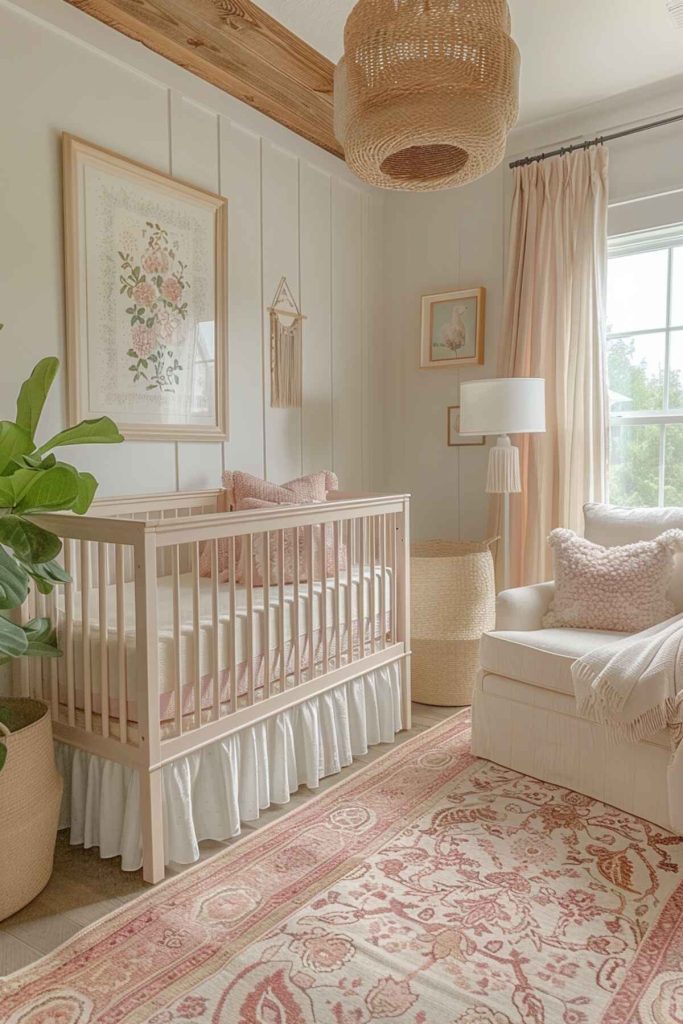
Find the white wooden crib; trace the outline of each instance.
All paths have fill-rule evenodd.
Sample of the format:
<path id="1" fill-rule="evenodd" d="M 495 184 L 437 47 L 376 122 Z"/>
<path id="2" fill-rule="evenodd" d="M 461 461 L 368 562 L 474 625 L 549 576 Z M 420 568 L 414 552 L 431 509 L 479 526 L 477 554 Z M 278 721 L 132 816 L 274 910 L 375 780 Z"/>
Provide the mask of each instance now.
<path id="1" fill-rule="evenodd" d="M 383 666 L 396 666 L 400 672 L 400 724 L 410 729 L 409 582 L 409 500 L 407 496 L 337 495 L 324 504 L 241 512 L 220 512 L 221 490 L 96 501 L 88 516 L 47 514 L 35 520 L 64 539 L 62 559 L 74 582 L 46 598 L 33 592 L 22 611 L 23 616 L 49 615 L 57 624 L 64 658 L 15 662 L 14 691 L 50 702 L 55 739 L 88 754 L 138 770 L 143 874 L 153 884 L 165 877 L 164 816 L 161 774 L 164 766 Z M 258 545 L 272 557 L 262 558 L 263 587 L 254 586 L 252 556 Z M 302 575 L 299 556 L 292 559 L 290 580 L 285 573 L 285 546 L 304 556 L 307 571 Z M 208 554 L 212 568 L 210 579 L 200 576 L 200 560 Z M 219 582 L 219 555 L 228 561 L 228 582 Z M 238 585 L 235 572 L 241 549 L 245 578 Z M 333 553 L 333 570 L 315 553 L 328 550 Z"/>

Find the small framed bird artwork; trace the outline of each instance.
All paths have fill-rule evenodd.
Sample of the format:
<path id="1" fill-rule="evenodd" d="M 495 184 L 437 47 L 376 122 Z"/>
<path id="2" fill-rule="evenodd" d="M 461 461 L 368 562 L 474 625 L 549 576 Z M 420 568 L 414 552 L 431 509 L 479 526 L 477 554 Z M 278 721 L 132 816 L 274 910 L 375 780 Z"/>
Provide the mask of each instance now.
<path id="1" fill-rule="evenodd" d="M 484 361 L 484 345 L 486 289 L 482 288 L 424 296 L 422 300 L 422 327 L 420 361 L 421 368 L 450 368 L 471 365 L 481 365 Z"/>

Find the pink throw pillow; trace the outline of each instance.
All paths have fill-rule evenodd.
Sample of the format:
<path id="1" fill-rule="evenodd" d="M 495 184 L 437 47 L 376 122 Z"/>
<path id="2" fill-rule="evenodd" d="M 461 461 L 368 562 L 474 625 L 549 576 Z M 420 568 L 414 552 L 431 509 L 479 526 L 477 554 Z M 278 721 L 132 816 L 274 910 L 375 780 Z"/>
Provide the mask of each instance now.
<path id="1" fill-rule="evenodd" d="M 555 574 L 555 594 L 549 609 L 543 620 L 544 628 L 568 627 L 631 633 L 642 631 L 675 615 L 675 609 L 667 594 L 673 570 L 674 555 L 683 549 L 683 530 L 669 530 L 653 540 L 615 547 L 603 547 L 587 540 L 566 529 L 556 529 L 550 534 L 549 542 L 553 550 Z"/>
<path id="2" fill-rule="evenodd" d="M 223 473 L 226 506 L 236 511 L 253 510 L 284 505 L 300 505 L 326 502 L 328 492 L 339 490 L 338 479 L 334 473 L 325 470 L 279 485 L 263 480 L 251 474 L 237 471 Z M 263 586 L 263 537 L 255 537 L 253 543 L 253 582 L 255 586 Z M 285 533 L 284 571 L 286 584 L 293 582 L 294 568 L 291 531 Z M 229 577 L 228 541 L 218 541 L 219 580 L 226 583 Z M 277 542 L 274 536 L 270 540 L 270 584 L 279 583 Z M 238 537 L 236 547 L 236 583 L 245 582 L 244 546 Z M 299 577 L 301 582 L 307 580 L 307 555 L 304 549 L 304 532 L 299 533 Z M 331 527 L 327 530 L 325 564 L 328 575 L 334 572 L 334 554 Z M 210 551 L 207 544 L 201 555 L 200 572 L 202 576 L 211 576 Z M 316 531 L 314 550 L 315 578 L 320 580 L 320 533 Z"/>

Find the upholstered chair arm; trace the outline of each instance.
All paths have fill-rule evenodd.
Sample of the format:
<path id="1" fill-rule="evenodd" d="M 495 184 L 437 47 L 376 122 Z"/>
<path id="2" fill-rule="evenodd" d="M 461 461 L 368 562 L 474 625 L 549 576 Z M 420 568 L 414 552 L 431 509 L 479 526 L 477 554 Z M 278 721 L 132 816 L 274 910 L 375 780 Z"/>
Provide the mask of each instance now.
<path id="1" fill-rule="evenodd" d="M 542 620 L 548 609 L 554 593 L 555 586 L 553 581 L 546 583 L 503 591 L 498 595 L 496 609 L 496 630 L 512 630 L 527 631 L 541 629 L 543 625 Z"/>

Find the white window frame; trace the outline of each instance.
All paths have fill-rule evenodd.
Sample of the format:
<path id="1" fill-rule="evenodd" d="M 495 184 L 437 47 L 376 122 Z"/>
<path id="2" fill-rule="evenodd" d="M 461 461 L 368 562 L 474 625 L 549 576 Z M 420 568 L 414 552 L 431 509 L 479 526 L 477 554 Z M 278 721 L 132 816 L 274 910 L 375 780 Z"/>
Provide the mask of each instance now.
<path id="1" fill-rule="evenodd" d="M 608 259 L 643 252 L 668 250 L 666 318 L 665 326 L 656 326 L 636 331 L 613 332 L 606 334 L 607 350 L 612 340 L 642 336 L 656 333 L 665 335 L 664 394 L 664 411 L 625 411 L 610 413 L 610 432 L 612 426 L 647 425 L 656 425 L 660 426 L 659 450 L 658 506 L 664 506 L 666 463 L 666 426 L 670 424 L 683 424 L 683 410 L 669 411 L 669 399 L 670 338 L 675 331 L 683 331 L 683 324 L 672 324 L 673 296 L 673 250 L 683 245 L 683 224 L 652 231 L 643 231 L 633 234 L 609 238 Z M 609 492 L 609 478 L 607 482 Z"/>

